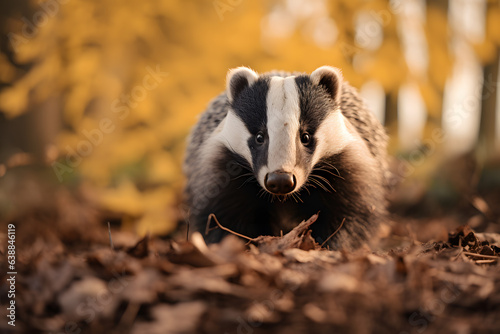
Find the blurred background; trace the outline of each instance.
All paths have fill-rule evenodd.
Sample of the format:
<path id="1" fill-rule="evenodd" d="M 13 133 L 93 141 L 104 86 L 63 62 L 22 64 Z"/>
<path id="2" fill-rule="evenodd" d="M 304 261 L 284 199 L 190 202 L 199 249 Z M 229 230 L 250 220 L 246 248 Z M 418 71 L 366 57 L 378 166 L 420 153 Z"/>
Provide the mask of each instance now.
<path id="1" fill-rule="evenodd" d="M 181 167 L 186 138 L 192 125 L 211 99 L 224 89 L 227 69 L 244 65 L 263 73 L 275 69 L 310 72 L 323 64 L 342 68 L 345 79 L 357 88 L 391 135 L 390 147 L 397 184 L 392 195 L 394 210 L 406 214 L 424 214 L 438 208 L 454 208 L 458 204 L 488 217 L 498 208 L 500 177 L 500 109 L 498 96 L 500 32 L 500 1 L 476 0 L 307 0 L 225 0 L 205 1 L 59 0 L 33 1 L 19 0 L 0 3 L 0 221 L 25 221 L 30 230 L 42 220 L 62 230 L 71 225 L 65 238 L 80 238 L 73 227 L 82 232 L 92 224 L 108 221 L 128 232 L 169 235 L 183 219 L 182 195 L 183 177 Z"/>

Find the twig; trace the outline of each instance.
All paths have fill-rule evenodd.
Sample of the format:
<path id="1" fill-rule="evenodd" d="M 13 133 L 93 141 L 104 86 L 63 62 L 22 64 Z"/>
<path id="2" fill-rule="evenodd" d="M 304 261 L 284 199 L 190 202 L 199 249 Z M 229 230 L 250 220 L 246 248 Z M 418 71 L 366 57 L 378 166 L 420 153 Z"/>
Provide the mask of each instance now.
<path id="1" fill-rule="evenodd" d="M 463 256 L 463 247 L 459 247 L 459 252 L 454 258 L 453 256 L 453 261 L 457 260 L 462 254 Z M 461 240 L 460 238 L 459 240 Z M 459 242 L 460 244 L 460 241 Z"/>
<path id="2" fill-rule="evenodd" d="M 463 252 L 463 254 L 468 255 L 474 257 L 481 257 L 489 259 L 496 259 L 496 260 L 500 259 L 500 257 L 499 256 L 487 255 L 479 254 L 468 252 Z"/>
<path id="3" fill-rule="evenodd" d="M 122 327 L 123 328 L 127 328 L 132 325 L 136 318 L 139 310 L 140 309 L 140 305 L 136 303 L 130 302 L 129 302 L 121 318 L 119 323 L 118 328 Z"/>
<path id="4" fill-rule="evenodd" d="M 208 233 L 218 228 L 218 226 L 215 226 L 211 228 L 210 227 L 211 215 L 213 214 L 210 214 L 207 220 L 207 222 L 205 232 L 205 236 L 209 234 Z"/>
<path id="5" fill-rule="evenodd" d="M 110 222 L 109 221 L 107 222 L 108 228 L 109 240 L 111 249 L 114 250 L 114 247 L 111 234 Z"/>
<path id="6" fill-rule="evenodd" d="M 254 239 L 233 231 L 232 230 L 221 225 L 217 219 L 215 215 L 216 214 L 211 213 L 208 218 L 207 220 L 206 231 L 205 235 L 206 235 L 212 230 L 216 228 L 210 229 L 209 230 L 209 226 L 212 218 L 213 218 L 219 228 L 232 234 L 248 240 L 253 241 Z"/>
<path id="7" fill-rule="evenodd" d="M 186 241 L 189 241 L 189 233 L 190 225 L 188 219 L 186 222 L 187 226 L 186 237 Z"/>
<path id="8" fill-rule="evenodd" d="M 340 230 L 343 225 L 345 221 L 345 219 L 344 217 L 340 225 L 326 240 L 322 243 L 320 247 L 323 247 L 336 233 Z"/>
<path id="9" fill-rule="evenodd" d="M 497 261 L 493 259 L 489 259 L 487 260 L 476 260 L 475 263 L 478 264 L 489 264 L 494 263 Z"/>

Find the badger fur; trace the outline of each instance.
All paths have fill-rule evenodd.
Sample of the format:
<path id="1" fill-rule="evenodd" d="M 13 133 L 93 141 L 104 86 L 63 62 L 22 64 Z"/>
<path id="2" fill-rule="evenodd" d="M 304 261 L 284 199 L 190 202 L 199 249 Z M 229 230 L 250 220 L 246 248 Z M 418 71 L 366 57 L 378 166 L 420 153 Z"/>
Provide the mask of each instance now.
<path id="1" fill-rule="evenodd" d="M 208 216 L 213 212 L 223 226 L 249 237 L 287 233 L 303 220 L 320 211 L 319 218 L 312 226 L 312 235 L 319 242 L 326 240 L 345 220 L 341 229 L 329 241 L 329 247 L 351 249 L 358 247 L 370 237 L 386 213 L 385 188 L 387 137 L 383 127 L 366 107 L 355 89 L 346 82 L 338 69 L 324 65 L 309 75 L 298 73 L 272 72 L 259 75 L 249 68 L 241 67 L 228 71 L 226 91 L 212 101 L 192 131 L 189 139 L 184 166 L 187 182 L 185 191 L 190 225 L 204 234 Z M 213 229 L 205 237 L 208 242 L 219 242 L 227 233 L 220 229 Z"/>

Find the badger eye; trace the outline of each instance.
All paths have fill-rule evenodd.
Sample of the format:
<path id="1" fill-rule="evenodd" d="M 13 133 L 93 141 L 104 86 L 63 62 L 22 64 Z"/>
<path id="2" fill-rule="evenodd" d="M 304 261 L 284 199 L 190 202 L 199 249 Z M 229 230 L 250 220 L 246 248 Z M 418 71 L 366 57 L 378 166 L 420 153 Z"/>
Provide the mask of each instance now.
<path id="1" fill-rule="evenodd" d="M 263 144 L 264 142 L 264 134 L 262 132 L 258 132 L 255 137 L 255 140 L 257 144 Z"/>
<path id="2" fill-rule="evenodd" d="M 307 145 L 309 144 L 311 140 L 311 136 L 306 132 L 304 132 L 301 136 L 300 138 L 302 143 L 302 144 Z"/>

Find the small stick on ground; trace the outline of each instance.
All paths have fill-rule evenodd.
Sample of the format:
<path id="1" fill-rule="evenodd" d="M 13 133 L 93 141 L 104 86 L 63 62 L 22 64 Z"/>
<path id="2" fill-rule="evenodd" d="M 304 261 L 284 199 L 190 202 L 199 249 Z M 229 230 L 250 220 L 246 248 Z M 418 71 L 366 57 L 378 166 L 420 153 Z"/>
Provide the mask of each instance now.
<path id="1" fill-rule="evenodd" d="M 298 248 L 302 240 L 301 236 L 309 227 L 312 224 L 317 220 L 319 212 L 311 217 L 307 220 L 304 220 L 291 231 L 282 236 L 272 236 L 262 235 L 255 238 L 251 238 L 242 234 L 235 232 L 228 228 L 221 225 L 214 214 L 210 214 L 207 221 L 206 232 L 207 233 L 214 229 L 219 228 L 232 234 L 245 239 L 248 240 L 247 245 L 251 243 L 255 243 L 261 252 L 272 254 L 291 248 Z M 212 218 L 216 222 L 217 226 L 213 228 L 209 228 L 211 220 Z"/>
<path id="2" fill-rule="evenodd" d="M 130 302 L 129 302 L 122 316 L 118 325 L 118 328 L 122 328 L 126 329 L 130 327 L 132 325 L 136 318 L 139 310 L 140 309 L 140 305 L 136 303 Z"/>
<path id="3" fill-rule="evenodd" d="M 337 233 L 342 227 L 345 221 L 345 219 L 344 217 L 339 227 L 321 244 L 321 248 L 322 247 Z"/>
<path id="4" fill-rule="evenodd" d="M 216 228 L 209 229 L 209 224 L 210 226 L 211 219 L 214 219 L 219 228 L 232 234 L 248 240 L 253 241 L 254 239 L 241 234 L 233 231 L 230 229 L 221 225 L 217 219 L 215 215 L 216 214 L 211 213 L 208 218 L 207 221 L 205 236 L 206 235 L 212 230 Z"/>
<path id="5" fill-rule="evenodd" d="M 500 257 L 498 256 L 490 255 L 486 255 L 474 253 L 468 252 L 463 252 L 463 254 L 474 257 L 482 257 L 488 259 L 496 259 L 496 260 L 500 259 Z"/>
<path id="6" fill-rule="evenodd" d="M 489 260 L 476 260 L 475 263 L 478 264 L 491 264 L 496 262 L 498 260 L 491 259 L 487 259 Z"/>
<path id="7" fill-rule="evenodd" d="M 109 221 L 107 222 L 108 228 L 109 240 L 111 249 L 114 250 L 114 247 L 111 234 L 110 222 Z"/>

